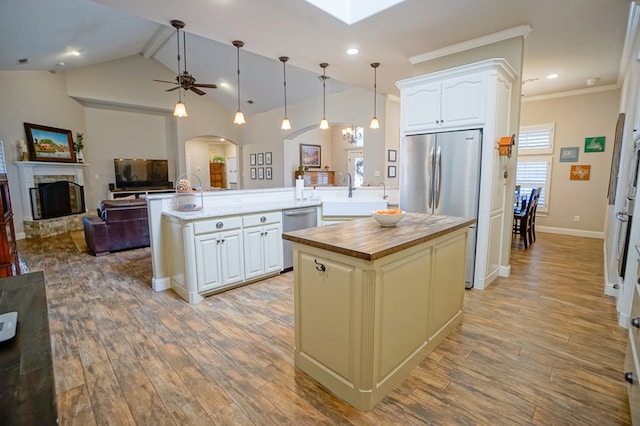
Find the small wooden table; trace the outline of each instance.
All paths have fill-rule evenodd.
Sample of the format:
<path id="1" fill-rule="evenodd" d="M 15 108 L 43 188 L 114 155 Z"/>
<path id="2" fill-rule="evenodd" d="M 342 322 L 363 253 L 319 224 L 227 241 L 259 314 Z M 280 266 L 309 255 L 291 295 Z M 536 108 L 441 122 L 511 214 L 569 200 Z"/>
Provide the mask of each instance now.
<path id="1" fill-rule="evenodd" d="M 0 314 L 14 311 L 18 313 L 16 335 L 11 339 L 0 343 L 0 423 L 8 425 L 57 425 L 57 412 L 47 305 L 44 272 L 34 272 L 17 276 L 0 279 Z"/>

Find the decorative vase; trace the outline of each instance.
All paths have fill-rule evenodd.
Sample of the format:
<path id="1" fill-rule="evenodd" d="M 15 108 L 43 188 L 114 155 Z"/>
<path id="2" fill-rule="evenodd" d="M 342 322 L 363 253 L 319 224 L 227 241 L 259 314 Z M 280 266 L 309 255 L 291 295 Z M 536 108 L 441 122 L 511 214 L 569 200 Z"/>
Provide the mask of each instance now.
<path id="1" fill-rule="evenodd" d="M 83 151 L 80 151 L 76 152 L 76 162 L 79 163 L 83 163 L 84 161 L 83 155 Z"/>

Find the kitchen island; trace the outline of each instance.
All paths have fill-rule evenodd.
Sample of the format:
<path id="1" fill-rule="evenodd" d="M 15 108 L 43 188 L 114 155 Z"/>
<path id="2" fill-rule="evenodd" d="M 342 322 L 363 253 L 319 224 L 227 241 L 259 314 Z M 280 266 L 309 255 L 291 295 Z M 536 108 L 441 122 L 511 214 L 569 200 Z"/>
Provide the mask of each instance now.
<path id="1" fill-rule="evenodd" d="M 438 215 L 409 213 L 395 227 L 381 227 L 372 217 L 349 222 L 285 233 L 282 238 L 292 241 L 294 251 L 295 365 L 348 403 L 361 410 L 369 411 L 396 386 L 461 322 L 465 280 L 465 269 L 468 229 L 475 221 L 470 219 Z"/>

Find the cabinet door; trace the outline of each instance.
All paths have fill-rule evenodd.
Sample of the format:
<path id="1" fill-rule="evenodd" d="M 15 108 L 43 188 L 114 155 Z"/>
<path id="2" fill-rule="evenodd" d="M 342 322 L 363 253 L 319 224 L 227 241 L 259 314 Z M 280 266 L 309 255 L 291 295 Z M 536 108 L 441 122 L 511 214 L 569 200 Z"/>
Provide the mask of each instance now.
<path id="1" fill-rule="evenodd" d="M 196 272 L 197 276 L 198 292 L 205 292 L 219 287 L 223 285 L 221 278 L 220 263 L 219 233 L 212 233 L 195 237 Z"/>
<path id="2" fill-rule="evenodd" d="M 403 128 L 404 131 L 423 130 L 438 128 L 441 117 L 441 82 L 422 85 L 422 86 L 407 89 L 402 92 L 401 97 Z"/>
<path id="3" fill-rule="evenodd" d="M 243 238 L 241 229 L 237 229 L 220 233 L 220 242 L 221 280 L 223 285 L 228 285 L 238 283 L 244 281 L 243 260 Z"/>
<path id="4" fill-rule="evenodd" d="M 264 226 L 263 244 L 264 256 L 263 254 L 264 262 L 264 272 L 269 273 L 283 270 L 282 269 L 282 257 L 283 253 L 282 230 L 280 223 Z"/>
<path id="5" fill-rule="evenodd" d="M 246 280 L 247 279 L 255 278 L 264 274 L 262 238 L 263 232 L 263 226 L 256 226 L 258 227 L 244 228 L 244 267 Z"/>
<path id="6" fill-rule="evenodd" d="M 440 127 L 456 127 L 466 125 L 478 125 L 484 123 L 484 117 L 486 94 L 486 73 L 479 73 L 471 75 L 447 80 L 442 83 L 442 94 L 440 122 Z"/>

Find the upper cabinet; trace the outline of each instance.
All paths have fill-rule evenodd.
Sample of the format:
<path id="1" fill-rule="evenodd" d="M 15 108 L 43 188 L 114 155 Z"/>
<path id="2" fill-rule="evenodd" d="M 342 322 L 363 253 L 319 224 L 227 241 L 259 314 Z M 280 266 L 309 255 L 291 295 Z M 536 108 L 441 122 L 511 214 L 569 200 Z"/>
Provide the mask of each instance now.
<path id="1" fill-rule="evenodd" d="M 486 73 L 477 73 L 471 75 L 434 82 L 426 82 L 414 81 L 401 91 L 401 97 L 403 128 L 408 131 L 414 130 L 418 131 L 435 129 L 440 130 L 463 126 L 464 127 L 484 124 L 484 103 L 486 96 Z"/>
<path id="2" fill-rule="evenodd" d="M 506 62 L 498 60 L 490 60 L 415 77 L 397 82 L 401 92 L 401 126 L 403 134 L 419 133 L 448 130 L 479 128 L 486 124 L 491 114 L 487 115 L 489 110 L 496 108 L 491 89 L 495 79 L 505 79 L 510 82 L 513 78 L 513 72 Z"/>

